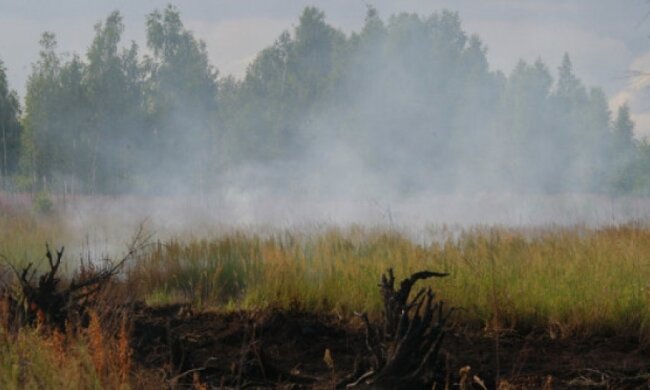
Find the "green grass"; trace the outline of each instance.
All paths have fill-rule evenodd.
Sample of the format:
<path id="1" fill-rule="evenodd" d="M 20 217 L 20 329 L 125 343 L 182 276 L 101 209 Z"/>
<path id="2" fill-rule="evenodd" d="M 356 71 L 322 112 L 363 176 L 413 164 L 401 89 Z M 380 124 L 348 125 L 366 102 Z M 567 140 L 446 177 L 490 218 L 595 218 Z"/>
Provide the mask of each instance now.
<path id="1" fill-rule="evenodd" d="M 5 215 L 0 214 L 0 254 L 5 259 L 15 265 L 20 266 L 29 262 L 36 262 L 44 258 L 46 241 L 54 245 L 71 241 L 73 233 L 63 220 L 54 215 L 48 216 L 44 216 L 28 213 L 23 214 Z"/>
<path id="2" fill-rule="evenodd" d="M 292 307 L 351 315 L 353 311 L 367 311 L 376 316 L 381 309 L 377 286 L 379 276 L 392 266 L 399 278 L 422 269 L 450 272 L 451 276 L 429 282 L 449 305 L 463 307 L 458 320 L 486 327 L 515 329 L 550 328 L 561 336 L 588 335 L 616 332 L 637 335 L 645 341 L 650 335 L 650 229 L 634 225 L 593 230 L 584 228 L 544 229 L 522 231 L 507 229 L 476 229 L 465 231 L 457 237 L 419 246 L 398 233 L 362 229 L 332 230 L 310 235 L 287 232 L 264 238 L 239 232 L 204 240 L 172 241 L 157 246 L 141 260 L 130 276 L 139 280 L 143 294 L 161 301 L 189 300 L 203 307 L 235 307 L 239 308 Z"/>
<path id="3" fill-rule="evenodd" d="M 258 234 L 248 231 L 222 232 L 206 238 L 181 237 L 160 242 L 150 247 L 129 271 L 128 276 L 139 289 L 137 293 L 151 303 L 190 301 L 200 308 L 283 308 L 298 307 L 308 310 L 331 312 L 349 316 L 355 311 L 366 311 L 377 316 L 381 310 L 377 282 L 382 273 L 393 266 L 398 279 L 421 269 L 450 272 L 451 276 L 429 282 L 442 298 L 451 305 L 463 308 L 456 317 L 458 321 L 478 327 L 527 330 L 535 328 L 552 330 L 553 334 L 566 337 L 616 333 L 636 336 L 643 342 L 650 340 L 650 228 L 636 224 L 594 229 L 584 227 L 511 229 L 501 228 L 473 228 L 454 235 L 431 231 L 432 243 L 419 245 L 396 231 L 355 227 L 304 232 L 286 231 Z M 0 252 L 9 258 L 21 261 L 43 257 L 44 241 L 63 242 L 79 235 L 57 217 L 15 217 L 0 219 Z M 68 261 L 77 259 L 69 255 Z"/>

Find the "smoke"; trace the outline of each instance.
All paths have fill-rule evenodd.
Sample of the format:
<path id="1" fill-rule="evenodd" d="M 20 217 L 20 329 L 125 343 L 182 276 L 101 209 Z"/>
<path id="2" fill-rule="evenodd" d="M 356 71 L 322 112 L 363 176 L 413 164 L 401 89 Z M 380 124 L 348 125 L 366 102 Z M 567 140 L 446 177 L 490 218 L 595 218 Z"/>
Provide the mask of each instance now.
<path id="1" fill-rule="evenodd" d="M 585 86 L 574 73 L 568 56 L 555 72 L 541 61 L 531 64 L 522 62 L 507 75 L 489 66 L 483 41 L 464 32 L 459 16 L 446 10 L 429 15 L 401 14 L 382 19 L 370 9 L 363 29 L 347 35 L 329 26 L 316 10 L 305 10 L 298 26 L 256 57 L 243 80 L 218 79 L 216 113 L 210 107 L 212 70 L 200 75 L 167 73 L 166 85 L 154 111 L 153 127 L 137 113 L 121 122 L 120 137 L 153 136 L 154 141 L 110 139 L 100 146 L 98 159 L 108 165 L 103 177 L 114 176 L 118 190 L 128 189 L 118 197 L 81 198 L 68 207 L 71 224 L 81 231 L 123 239 L 143 220 L 157 236 L 201 236 L 231 229 L 258 231 L 278 229 L 310 229 L 357 224 L 395 228 L 419 237 L 432 227 L 453 226 L 461 229 L 476 225 L 577 225 L 599 226 L 649 218 L 648 200 L 640 197 L 610 197 L 624 151 L 615 145 L 607 99 L 602 90 Z M 64 172 L 54 172 L 55 179 L 81 188 L 84 180 Z M 201 46 L 192 52 L 201 66 L 208 59 Z M 199 84 L 202 96 L 175 87 Z M 108 225 L 121 227 L 110 234 Z M 149 125 L 150 134 L 140 130 Z"/>
<path id="2" fill-rule="evenodd" d="M 280 204 L 283 198 L 293 205 L 339 202 L 341 214 L 357 216 L 369 213 L 355 213 L 343 205 L 382 204 L 382 208 L 402 210 L 404 223 L 421 219 L 404 210 L 405 204 L 427 206 L 423 199 L 431 199 L 431 207 L 448 209 L 440 200 L 461 199 L 449 205 L 458 212 L 425 213 L 432 223 L 578 223 L 610 220 L 612 216 L 589 216 L 582 212 L 566 213 L 565 204 L 577 205 L 557 195 L 596 194 L 608 191 L 610 171 L 607 165 L 617 151 L 609 147 L 611 140 L 610 117 L 605 96 L 598 88 L 589 90 L 573 75 L 570 65 L 554 80 L 550 70 L 540 61 L 534 64 L 522 63 L 508 76 L 490 69 L 485 56 L 485 48 L 478 37 L 469 36 L 462 30 L 458 16 L 446 11 L 426 17 L 407 14 L 390 17 L 387 25 L 375 15 L 369 17 L 351 56 L 339 72 L 343 75 L 324 98 L 304 107 L 306 119 L 298 122 L 299 147 L 287 147 L 281 157 L 270 161 L 240 164 L 220 178 L 217 190 L 231 200 L 240 199 L 247 203 Z M 330 58 L 338 53 L 334 40 L 309 53 L 310 58 Z M 558 203 L 559 213 L 543 211 L 541 205 Z M 484 201 L 490 212 L 480 212 L 472 205 Z M 506 199 L 511 211 L 496 207 L 500 198 Z M 296 46 L 307 45 L 297 31 L 293 38 Z M 528 195 L 538 200 L 530 208 L 525 200 Z M 262 83 L 267 81 L 249 71 L 249 77 Z M 266 57 L 260 56 L 256 62 L 262 66 Z M 251 109 L 247 116 L 263 115 Z M 273 99 L 292 98 L 289 93 Z M 547 195 L 555 202 L 540 201 Z M 251 122 L 269 123 L 260 118 Z"/>

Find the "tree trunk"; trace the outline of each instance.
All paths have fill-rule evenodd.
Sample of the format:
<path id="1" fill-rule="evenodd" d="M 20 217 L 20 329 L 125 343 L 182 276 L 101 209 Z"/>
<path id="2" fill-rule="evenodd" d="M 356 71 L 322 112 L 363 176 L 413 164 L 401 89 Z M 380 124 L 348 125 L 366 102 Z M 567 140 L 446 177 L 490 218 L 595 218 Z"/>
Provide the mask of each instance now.
<path id="1" fill-rule="evenodd" d="M 91 170 L 91 194 L 93 195 L 95 194 L 96 184 L 97 158 L 98 158 L 99 134 L 99 131 L 98 133 L 95 142 L 93 154 L 93 158 Z"/>
<path id="2" fill-rule="evenodd" d="M 7 173 L 7 154 L 6 133 L 6 125 L 3 120 L 2 125 L 2 129 L 3 151 L 3 161 L 2 176 L 2 180 L 1 184 L 3 189 L 5 188 Z"/>

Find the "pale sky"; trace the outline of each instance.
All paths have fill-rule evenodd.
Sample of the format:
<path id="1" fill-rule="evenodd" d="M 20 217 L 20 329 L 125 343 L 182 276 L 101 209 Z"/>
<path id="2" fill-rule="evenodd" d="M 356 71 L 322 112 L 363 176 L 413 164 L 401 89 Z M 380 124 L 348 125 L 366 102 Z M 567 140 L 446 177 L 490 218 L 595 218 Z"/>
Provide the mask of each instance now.
<path id="1" fill-rule="evenodd" d="M 303 8 L 312 4 L 324 10 L 329 23 L 347 32 L 358 30 L 363 22 L 367 4 L 374 5 L 384 19 L 397 12 L 415 12 L 425 15 L 444 8 L 459 12 L 465 31 L 478 34 L 487 46 L 491 68 L 509 72 L 520 58 L 532 62 L 539 56 L 555 72 L 565 51 L 571 55 L 577 75 L 588 85 L 602 86 L 609 97 L 613 109 L 626 100 L 630 103 L 637 125 L 637 136 L 650 136 L 650 77 L 634 78 L 627 77 L 629 71 L 650 71 L 650 2 L 646 0 L 430 0 L 276 0 L 178 0 L 170 2 L 180 10 L 184 24 L 206 43 L 212 62 L 222 75 L 231 74 L 241 76 L 258 51 L 271 44 L 283 30 L 292 30 Z M 102 1 L 74 0 L 45 1 L 28 0 L 0 0 L 0 58 L 5 63 L 11 87 L 24 96 L 25 83 L 39 50 L 38 41 L 43 30 L 56 33 L 60 51 L 84 55 L 93 37 L 93 25 L 116 9 L 122 13 L 126 27 L 123 45 L 134 39 L 143 49 L 145 45 L 144 17 L 156 8 L 162 8 L 171 1 L 149 0 L 124 0 Z"/>

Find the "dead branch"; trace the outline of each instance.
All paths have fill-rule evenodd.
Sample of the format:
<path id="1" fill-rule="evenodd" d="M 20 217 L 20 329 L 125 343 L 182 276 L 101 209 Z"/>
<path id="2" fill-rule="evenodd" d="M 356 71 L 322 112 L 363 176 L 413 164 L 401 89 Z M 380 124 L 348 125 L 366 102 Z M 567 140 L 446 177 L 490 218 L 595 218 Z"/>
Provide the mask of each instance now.
<path id="1" fill-rule="evenodd" d="M 67 321 L 73 312 L 80 314 L 85 312 L 102 289 L 110 283 L 121 271 L 127 262 L 131 259 L 148 244 L 150 236 L 144 234 L 143 224 L 141 224 L 130 244 L 124 257 L 115 263 L 109 260 L 104 260 L 104 265 L 99 267 L 93 266 L 74 275 L 66 286 L 61 286 L 60 268 L 64 252 L 64 246 L 53 252 L 47 242 L 45 256 L 47 260 L 48 270 L 40 275 L 36 281 L 37 269 L 32 262 L 19 271 L 9 262 L 5 260 L 14 273 L 17 286 L 12 289 L 5 287 L 2 292 L 11 296 L 6 302 L 19 302 L 12 306 L 14 311 L 22 311 L 22 313 L 13 313 L 13 317 L 22 319 L 18 326 L 43 324 L 63 330 Z"/>

